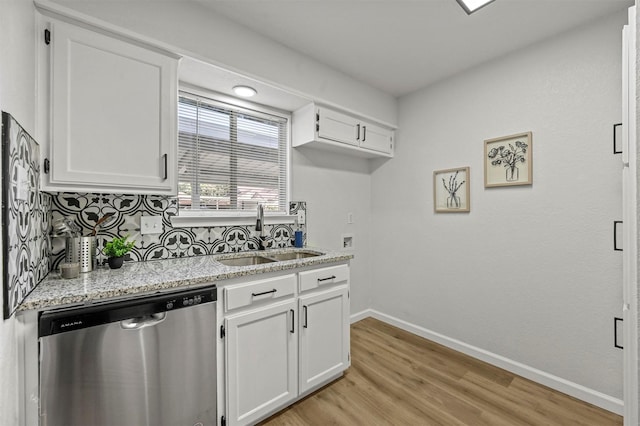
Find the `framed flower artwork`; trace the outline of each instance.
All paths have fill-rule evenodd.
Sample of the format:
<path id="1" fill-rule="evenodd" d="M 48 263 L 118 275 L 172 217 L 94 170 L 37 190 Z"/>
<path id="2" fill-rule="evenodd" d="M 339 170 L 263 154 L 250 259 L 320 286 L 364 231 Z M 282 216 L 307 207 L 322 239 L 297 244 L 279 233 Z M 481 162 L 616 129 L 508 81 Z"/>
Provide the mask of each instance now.
<path id="1" fill-rule="evenodd" d="M 460 168 L 450 169 L 434 171 L 433 186 L 434 184 L 434 210 L 436 213 L 441 212 L 470 212 L 470 179 L 469 167 L 462 167 Z"/>
<path id="2" fill-rule="evenodd" d="M 485 140 L 484 145 L 484 171 L 485 187 L 490 187 L 524 185 L 532 185 L 532 131 L 518 134 L 493 139 Z"/>

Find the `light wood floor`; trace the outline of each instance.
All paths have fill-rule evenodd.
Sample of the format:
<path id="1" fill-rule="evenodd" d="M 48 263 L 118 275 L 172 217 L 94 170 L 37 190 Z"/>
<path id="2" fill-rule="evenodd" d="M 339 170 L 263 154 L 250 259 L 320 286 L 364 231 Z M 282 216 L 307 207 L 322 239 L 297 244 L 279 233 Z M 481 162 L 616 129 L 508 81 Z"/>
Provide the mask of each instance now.
<path id="1" fill-rule="evenodd" d="M 351 325 L 351 347 L 352 365 L 343 377 L 267 420 L 264 425 L 506 425 L 623 425 L 621 417 L 515 375 L 374 319 L 368 318 Z"/>

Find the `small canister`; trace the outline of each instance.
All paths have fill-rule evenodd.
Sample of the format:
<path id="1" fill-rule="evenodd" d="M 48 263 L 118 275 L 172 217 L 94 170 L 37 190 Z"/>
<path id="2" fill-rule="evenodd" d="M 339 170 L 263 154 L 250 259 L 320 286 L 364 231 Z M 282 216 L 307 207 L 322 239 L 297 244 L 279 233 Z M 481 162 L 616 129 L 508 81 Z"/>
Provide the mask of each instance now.
<path id="1" fill-rule="evenodd" d="M 80 264 L 76 262 L 62 262 L 59 268 L 61 277 L 67 279 L 78 278 L 80 271 Z"/>
<path id="2" fill-rule="evenodd" d="M 303 240 L 303 232 L 298 230 L 299 231 L 295 231 L 294 235 L 295 239 L 294 240 L 294 246 L 298 248 L 302 248 L 303 246 L 304 241 Z"/>

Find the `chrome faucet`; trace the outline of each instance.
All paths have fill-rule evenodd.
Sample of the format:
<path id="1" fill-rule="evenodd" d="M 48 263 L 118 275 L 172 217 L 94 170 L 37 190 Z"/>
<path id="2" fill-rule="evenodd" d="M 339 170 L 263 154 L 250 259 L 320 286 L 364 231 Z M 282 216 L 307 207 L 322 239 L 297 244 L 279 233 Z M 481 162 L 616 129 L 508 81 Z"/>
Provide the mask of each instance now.
<path id="1" fill-rule="evenodd" d="M 258 204 L 257 209 L 257 216 L 255 230 L 260 232 L 259 239 L 259 249 L 263 251 L 266 247 L 266 239 L 267 239 L 264 221 L 264 207 L 262 204 Z"/>

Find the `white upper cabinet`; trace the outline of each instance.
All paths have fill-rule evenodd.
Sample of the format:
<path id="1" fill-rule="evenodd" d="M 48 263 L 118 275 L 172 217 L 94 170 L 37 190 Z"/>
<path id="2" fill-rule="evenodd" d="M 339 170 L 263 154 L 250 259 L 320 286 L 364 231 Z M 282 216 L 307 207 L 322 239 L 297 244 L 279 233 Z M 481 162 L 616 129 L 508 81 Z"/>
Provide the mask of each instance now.
<path id="1" fill-rule="evenodd" d="M 363 148 L 387 154 L 392 154 L 393 150 L 393 131 L 387 129 L 370 123 L 362 124 L 360 140 L 360 147 Z"/>
<path id="2" fill-rule="evenodd" d="M 306 145 L 324 149 L 332 150 L 367 158 L 386 157 L 392 157 L 394 148 L 394 130 L 389 127 L 326 107 L 312 103 L 294 112 L 292 122 L 292 145 L 296 147 Z"/>
<path id="3" fill-rule="evenodd" d="M 149 47 L 109 34 L 46 17 L 44 24 L 50 31 L 50 43 L 41 49 L 42 72 L 48 73 L 48 78 L 40 78 L 49 88 L 48 132 L 50 136 L 43 152 L 45 174 L 43 184 L 45 190 L 177 194 L 176 164 L 177 128 L 177 58 Z"/>
<path id="4" fill-rule="evenodd" d="M 359 122 L 353 117 L 328 109 L 318 109 L 317 118 L 317 132 L 318 138 L 330 140 L 351 145 L 358 146 L 360 126 Z"/>

